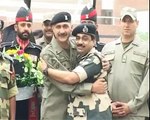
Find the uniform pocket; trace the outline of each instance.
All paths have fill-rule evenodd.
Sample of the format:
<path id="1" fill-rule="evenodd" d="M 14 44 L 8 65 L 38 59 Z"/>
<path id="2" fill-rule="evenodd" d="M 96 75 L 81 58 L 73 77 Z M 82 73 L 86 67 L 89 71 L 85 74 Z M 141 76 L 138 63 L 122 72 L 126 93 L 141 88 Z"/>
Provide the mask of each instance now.
<path id="1" fill-rule="evenodd" d="M 7 89 L 8 87 L 7 83 L 4 83 L 0 82 L 0 87 L 4 89 Z"/>
<path id="2" fill-rule="evenodd" d="M 143 72 L 145 68 L 145 65 L 147 58 L 145 54 L 138 51 L 134 51 L 133 54 L 132 58 L 131 59 L 131 67 L 134 69 L 131 69 L 131 73 L 134 74 L 138 75 L 142 75 Z"/>
<path id="3" fill-rule="evenodd" d="M 146 55 L 143 53 L 139 53 L 141 52 L 134 51 L 133 54 L 132 61 L 133 61 L 140 64 L 144 65 L 146 61 Z"/>
<path id="4" fill-rule="evenodd" d="M 112 61 L 114 60 L 115 56 L 115 50 L 111 50 L 113 51 L 109 51 L 104 54 L 107 60 Z"/>

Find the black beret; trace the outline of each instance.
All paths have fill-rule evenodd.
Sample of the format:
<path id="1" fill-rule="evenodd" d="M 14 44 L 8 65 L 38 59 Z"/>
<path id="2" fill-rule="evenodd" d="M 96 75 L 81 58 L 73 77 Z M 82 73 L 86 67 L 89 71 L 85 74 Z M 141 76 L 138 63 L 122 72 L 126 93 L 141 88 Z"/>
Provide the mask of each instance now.
<path id="1" fill-rule="evenodd" d="M 84 20 L 91 20 L 95 22 L 97 22 L 97 13 L 96 9 L 92 8 L 88 9 L 88 8 L 89 7 L 85 6 L 82 11 L 81 14 L 81 18 L 80 16 L 81 21 Z"/>
<path id="2" fill-rule="evenodd" d="M 4 21 L 2 20 L 0 20 L 0 30 L 2 30 L 4 26 Z"/>
<path id="3" fill-rule="evenodd" d="M 23 7 L 21 7 L 18 11 L 16 15 L 16 22 L 27 21 L 28 22 L 32 22 L 32 14 L 30 10 L 31 9 L 27 9 Z"/>
<path id="4" fill-rule="evenodd" d="M 72 32 L 72 35 L 75 36 L 79 33 L 81 33 L 95 36 L 96 30 L 96 26 L 92 24 L 85 23 L 81 23 L 81 24 L 75 27 Z"/>
<path id="5" fill-rule="evenodd" d="M 52 19 L 51 24 L 52 25 L 62 22 L 71 22 L 71 17 L 70 13 L 66 12 L 60 12 L 56 14 L 55 15 Z"/>

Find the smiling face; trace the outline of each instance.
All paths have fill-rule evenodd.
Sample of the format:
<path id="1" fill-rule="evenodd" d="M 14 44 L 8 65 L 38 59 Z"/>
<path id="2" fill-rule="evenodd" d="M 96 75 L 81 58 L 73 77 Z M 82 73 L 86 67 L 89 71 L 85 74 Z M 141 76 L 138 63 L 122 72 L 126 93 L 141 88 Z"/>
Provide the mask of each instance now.
<path id="1" fill-rule="evenodd" d="M 17 22 L 15 26 L 15 30 L 17 31 L 17 34 L 19 38 L 25 41 L 29 39 L 31 35 L 32 27 L 32 23 L 30 22 Z"/>
<path id="2" fill-rule="evenodd" d="M 92 36 L 87 34 L 79 33 L 76 35 L 76 41 L 77 49 L 78 53 L 82 55 L 82 56 L 86 54 L 94 47 L 95 43 L 95 37 Z"/>
<path id="3" fill-rule="evenodd" d="M 70 22 L 62 22 L 52 25 L 52 27 L 53 33 L 56 39 L 59 43 L 63 43 L 68 42 L 72 29 L 72 26 Z"/>
<path id="4" fill-rule="evenodd" d="M 47 20 L 43 22 L 43 34 L 48 41 L 50 42 L 53 36 L 53 33 L 51 25 L 51 21 L 49 20 Z"/>

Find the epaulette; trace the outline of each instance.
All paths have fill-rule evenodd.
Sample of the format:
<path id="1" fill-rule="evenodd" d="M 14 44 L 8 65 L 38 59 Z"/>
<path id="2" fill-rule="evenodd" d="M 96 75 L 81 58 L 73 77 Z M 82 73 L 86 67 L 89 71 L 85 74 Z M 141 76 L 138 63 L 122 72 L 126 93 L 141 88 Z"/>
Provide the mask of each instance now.
<path id="1" fill-rule="evenodd" d="M 32 42 L 31 41 L 31 45 L 35 47 L 33 48 L 36 48 L 40 50 L 42 50 L 42 47 L 41 46 L 36 44 Z"/>
<path id="2" fill-rule="evenodd" d="M 13 45 L 12 44 L 12 42 L 2 42 L 1 44 L 1 48 L 5 47 Z"/>

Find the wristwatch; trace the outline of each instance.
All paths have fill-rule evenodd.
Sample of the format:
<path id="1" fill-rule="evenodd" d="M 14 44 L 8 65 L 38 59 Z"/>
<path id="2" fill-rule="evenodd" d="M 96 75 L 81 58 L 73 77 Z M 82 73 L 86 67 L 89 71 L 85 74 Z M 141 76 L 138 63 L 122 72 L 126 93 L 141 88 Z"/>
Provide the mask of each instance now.
<path id="1" fill-rule="evenodd" d="M 48 66 L 43 70 L 43 74 L 46 76 L 48 76 Z"/>

